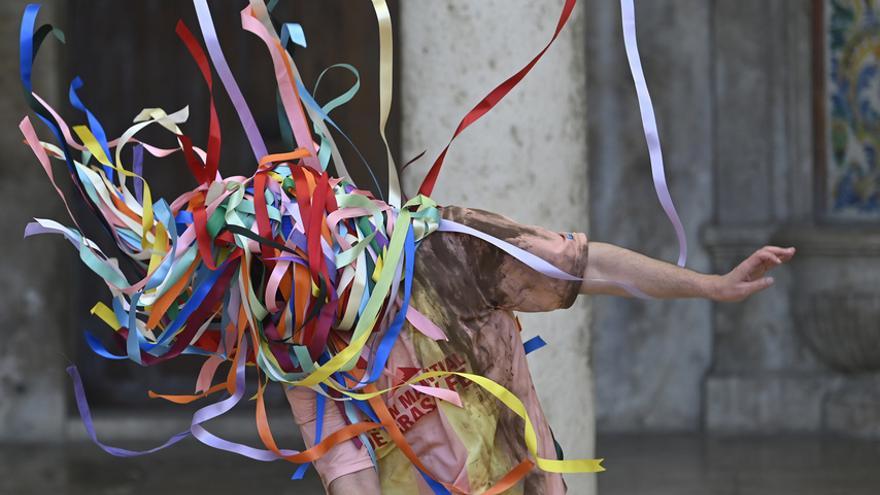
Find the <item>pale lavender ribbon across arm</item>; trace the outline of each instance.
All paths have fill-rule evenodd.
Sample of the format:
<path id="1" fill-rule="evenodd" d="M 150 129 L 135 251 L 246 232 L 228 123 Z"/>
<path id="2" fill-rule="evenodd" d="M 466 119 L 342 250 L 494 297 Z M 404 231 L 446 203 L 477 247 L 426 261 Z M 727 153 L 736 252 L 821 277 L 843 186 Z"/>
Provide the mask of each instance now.
<path id="1" fill-rule="evenodd" d="M 507 253 L 536 271 L 551 278 L 568 281 L 585 281 L 583 277 L 571 275 L 536 255 L 507 242 L 463 224 L 441 218 L 438 230 L 440 232 L 446 232 L 466 234 L 476 237 L 489 243 Z M 587 279 L 591 282 L 614 285 L 623 289 L 635 297 L 645 299 L 654 299 L 630 283 L 604 279 Z"/>

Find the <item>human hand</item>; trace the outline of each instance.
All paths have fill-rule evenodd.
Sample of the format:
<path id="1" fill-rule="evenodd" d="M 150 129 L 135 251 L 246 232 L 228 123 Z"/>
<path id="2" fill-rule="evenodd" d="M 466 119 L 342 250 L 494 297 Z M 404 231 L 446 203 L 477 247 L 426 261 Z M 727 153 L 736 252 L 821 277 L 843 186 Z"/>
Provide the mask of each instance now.
<path id="1" fill-rule="evenodd" d="M 771 286 L 774 282 L 773 278 L 765 275 L 772 269 L 790 260 L 795 255 L 795 247 L 784 248 L 775 246 L 765 246 L 752 254 L 727 274 L 714 277 L 709 292 L 710 299 L 721 302 L 738 302 Z"/>

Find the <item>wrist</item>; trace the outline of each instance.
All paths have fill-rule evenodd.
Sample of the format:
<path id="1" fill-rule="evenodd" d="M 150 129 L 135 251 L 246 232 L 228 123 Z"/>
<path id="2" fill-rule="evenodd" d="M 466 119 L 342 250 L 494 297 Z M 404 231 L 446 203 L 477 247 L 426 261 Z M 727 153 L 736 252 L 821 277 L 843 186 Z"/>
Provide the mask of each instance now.
<path id="1" fill-rule="evenodd" d="M 708 299 L 713 301 L 717 301 L 719 297 L 722 280 L 722 276 L 713 274 L 703 274 L 699 280 L 698 297 Z"/>

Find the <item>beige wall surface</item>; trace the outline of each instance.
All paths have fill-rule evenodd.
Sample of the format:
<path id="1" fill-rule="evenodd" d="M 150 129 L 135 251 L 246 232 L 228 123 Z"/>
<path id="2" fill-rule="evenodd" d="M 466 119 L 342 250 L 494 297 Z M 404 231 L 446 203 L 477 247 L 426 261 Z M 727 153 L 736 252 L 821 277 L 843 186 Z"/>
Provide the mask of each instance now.
<path id="1" fill-rule="evenodd" d="M 587 165 L 584 12 L 579 6 L 558 40 L 529 75 L 496 108 L 458 137 L 449 153 L 433 196 L 440 204 L 454 204 L 494 211 L 523 222 L 561 231 L 587 232 Z M 524 1 L 463 1 L 409 0 L 401 3 L 399 26 L 401 38 L 401 138 L 404 161 L 427 149 L 429 153 L 404 173 L 405 190 L 415 193 L 426 171 L 466 112 L 494 87 L 526 64 L 550 39 L 563 3 L 556 0 Z M 530 368 L 546 414 L 567 458 L 592 457 L 594 440 L 592 382 L 589 359 L 589 302 L 583 299 L 569 310 L 523 316 L 524 340 L 540 333 L 550 345 L 529 356 Z M 575 475 L 566 477 L 571 493 L 590 494 L 595 488 L 595 475 Z"/>

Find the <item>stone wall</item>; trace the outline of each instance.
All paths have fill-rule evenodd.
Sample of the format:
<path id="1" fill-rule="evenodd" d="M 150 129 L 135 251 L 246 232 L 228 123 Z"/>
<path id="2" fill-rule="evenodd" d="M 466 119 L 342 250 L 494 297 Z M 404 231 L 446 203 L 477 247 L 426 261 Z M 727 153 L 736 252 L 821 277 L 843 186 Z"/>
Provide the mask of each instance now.
<path id="1" fill-rule="evenodd" d="M 594 303 L 595 362 L 598 428 L 602 431 L 697 430 L 736 432 L 833 431 L 870 436 L 880 435 L 880 398 L 876 392 L 877 373 L 837 371 L 812 350 L 808 334 L 818 320 L 848 348 L 863 346 L 851 334 L 877 335 L 867 308 L 856 308 L 845 314 L 842 306 L 861 294 L 876 294 L 880 249 L 877 225 L 848 226 L 822 224 L 814 210 L 814 151 L 812 85 L 812 41 L 813 1 L 801 0 L 781 2 L 664 0 L 636 2 L 642 57 L 656 109 L 671 188 L 689 235 L 692 269 L 724 273 L 763 244 L 796 245 L 800 251 L 791 265 L 775 272 L 775 287 L 741 304 L 713 304 L 697 301 L 647 302 L 597 298 Z M 624 245 L 667 260 L 674 259 L 675 240 L 653 194 L 635 98 L 622 47 L 617 2 L 588 1 L 588 88 L 590 113 L 591 237 Z M 826 315 L 815 309 L 819 302 L 832 304 Z"/>
<path id="2" fill-rule="evenodd" d="M 22 239 L 25 226 L 32 217 L 64 218 L 64 208 L 30 149 L 24 143 L 17 125 L 28 112 L 23 99 L 18 67 L 18 37 L 21 14 L 27 2 L 16 0 L 0 3 L 0 94 L 0 113 L 3 117 L 0 132 L 4 159 L 0 165 L 4 179 L 0 185 L 0 196 L 3 206 L 0 210 L 0 227 L 3 233 L 3 256 L 0 260 L 0 282 L 4 288 L 0 309 L 0 326 L 4 334 L 0 355 L 0 440 L 38 440 L 57 439 L 64 428 L 66 379 L 63 369 L 66 361 L 64 354 L 70 311 L 67 291 L 55 290 L 59 287 L 67 287 L 71 276 L 75 252 L 58 249 L 58 238 Z M 48 40 L 37 61 L 34 84 L 36 92 L 54 99 L 57 89 L 51 69 L 57 62 L 54 38 Z M 45 1 L 38 23 L 50 22 L 57 12 L 57 1 Z M 60 184 L 64 183 L 63 164 L 56 169 Z M 42 124 L 34 121 L 35 128 L 40 129 Z"/>
<path id="3" fill-rule="evenodd" d="M 793 431 L 831 431 L 880 438 L 880 405 L 878 364 L 868 368 L 842 365 L 827 357 L 831 353 L 856 356 L 873 347 L 874 356 L 880 355 L 877 336 L 877 274 L 880 269 L 880 232 L 876 225 L 839 225 L 825 223 L 815 215 L 814 158 L 811 63 L 811 22 L 818 13 L 808 1 L 767 3 L 754 0 L 735 4 L 716 2 L 714 21 L 716 136 L 717 220 L 704 237 L 718 269 L 727 268 L 754 246 L 766 243 L 797 245 L 799 252 L 791 267 L 781 272 L 773 291 L 738 306 L 718 305 L 714 320 L 714 363 L 706 382 L 705 415 L 708 430 L 762 432 Z"/>
<path id="4" fill-rule="evenodd" d="M 603 431 L 698 429 L 700 421 L 702 379 L 711 359 L 711 307 L 706 301 L 649 301 L 596 297 L 594 301 L 594 361 L 598 430 Z M 614 243 L 673 263 L 678 255 L 675 235 L 654 194 L 647 151 L 636 95 L 623 46 L 619 2 L 592 0 L 583 3 L 587 16 L 589 126 L 591 175 L 590 233 L 593 240 Z M 643 66 L 656 112 L 670 190 L 688 235 L 690 268 L 708 271 L 710 259 L 699 238 L 700 228 L 712 221 L 713 179 L 713 146 L 710 68 L 710 3 L 700 0 L 636 1 L 636 22 Z"/>

